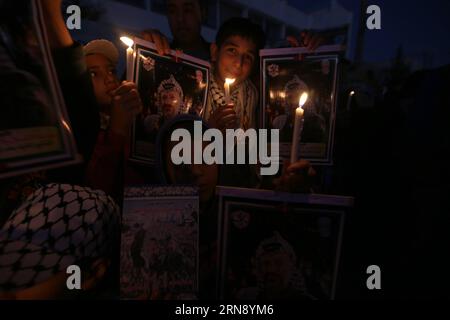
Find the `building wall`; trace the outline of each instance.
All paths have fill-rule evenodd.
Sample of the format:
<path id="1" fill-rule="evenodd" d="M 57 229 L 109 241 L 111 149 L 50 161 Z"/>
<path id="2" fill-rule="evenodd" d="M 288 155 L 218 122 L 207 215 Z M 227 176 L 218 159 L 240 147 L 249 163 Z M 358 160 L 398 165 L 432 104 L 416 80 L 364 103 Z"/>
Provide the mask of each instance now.
<path id="1" fill-rule="evenodd" d="M 316 30 L 337 29 L 347 33 L 344 37 L 348 39 L 347 44 L 350 49 L 350 43 L 352 28 L 352 13 L 346 10 L 338 4 L 336 0 L 331 0 L 330 4 L 322 10 L 306 14 L 291 6 L 284 0 L 209 0 L 208 7 L 209 11 L 208 18 L 202 29 L 202 34 L 207 41 L 213 41 L 217 30 L 220 23 L 232 16 L 239 16 L 248 17 L 263 27 L 267 34 L 269 46 L 278 46 L 283 39 L 290 34 L 299 34 L 301 30 L 309 29 Z M 170 38 L 172 37 L 167 20 L 162 11 L 165 0 L 79 0 L 80 3 L 96 8 L 103 13 L 97 21 L 82 20 L 82 30 L 72 32 L 75 39 L 84 42 L 97 38 L 105 38 L 111 40 L 119 46 L 118 39 L 122 34 L 131 34 L 138 35 L 145 29 L 157 29 Z M 347 28 L 340 28 L 347 25 Z M 69 3 L 75 1 L 65 1 Z"/>

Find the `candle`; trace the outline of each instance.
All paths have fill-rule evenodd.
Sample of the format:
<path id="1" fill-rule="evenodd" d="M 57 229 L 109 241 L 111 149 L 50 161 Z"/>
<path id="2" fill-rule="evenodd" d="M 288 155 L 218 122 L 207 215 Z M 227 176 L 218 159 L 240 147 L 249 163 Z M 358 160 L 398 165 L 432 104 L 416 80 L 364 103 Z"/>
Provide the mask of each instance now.
<path id="1" fill-rule="evenodd" d="M 350 109 L 352 98 L 355 93 L 355 91 L 351 91 L 349 94 L 348 100 L 347 103 L 347 111 L 350 111 Z"/>
<path id="2" fill-rule="evenodd" d="M 225 81 L 224 85 L 225 93 L 225 101 L 227 105 L 230 103 L 230 85 L 234 83 L 235 81 L 235 79 L 226 78 Z"/>
<path id="3" fill-rule="evenodd" d="M 120 39 L 123 43 L 127 45 L 128 47 L 126 51 L 126 79 L 129 81 L 133 81 L 133 73 L 132 75 L 133 67 L 133 58 L 134 52 L 132 47 L 134 43 L 135 42 L 131 39 L 127 37 L 121 37 Z"/>
<path id="4" fill-rule="evenodd" d="M 296 108 L 295 114 L 295 118 L 293 134 L 291 150 L 291 157 L 290 162 L 291 164 L 295 162 L 296 162 L 299 157 L 299 151 L 298 149 L 300 144 L 302 131 L 303 130 L 304 116 L 304 111 L 302 107 L 306 103 L 308 96 L 309 95 L 305 92 L 300 96 L 299 106 L 300 107 Z"/>

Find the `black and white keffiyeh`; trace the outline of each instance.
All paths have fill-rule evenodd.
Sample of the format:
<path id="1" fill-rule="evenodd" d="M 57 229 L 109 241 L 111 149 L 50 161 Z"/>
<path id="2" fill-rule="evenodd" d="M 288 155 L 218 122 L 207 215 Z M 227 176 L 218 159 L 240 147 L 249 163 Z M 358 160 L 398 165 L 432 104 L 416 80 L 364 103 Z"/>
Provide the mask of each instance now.
<path id="1" fill-rule="evenodd" d="M 15 210 L 0 231 L 0 291 L 15 291 L 31 287 L 47 280 L 52 276 L 66 269 L 70 265 L 102 257 L 108 256 L 119 236 L 119 228 L 120 216 L 118 207 L 111 198 L 101 191 L 77 186 L 56 184 L 51 184 L 37 190 L 27 198 L 19 208 Z"/>

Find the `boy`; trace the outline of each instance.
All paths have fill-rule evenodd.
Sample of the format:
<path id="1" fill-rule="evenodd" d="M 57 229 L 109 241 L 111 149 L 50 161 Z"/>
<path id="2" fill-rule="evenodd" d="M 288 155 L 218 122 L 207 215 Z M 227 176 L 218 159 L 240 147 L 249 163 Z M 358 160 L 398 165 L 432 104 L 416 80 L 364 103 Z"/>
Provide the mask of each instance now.
<path id="1" fill-rule="evenodd" d="M 216 37 L 216 42 L 211 45 L 211 56 L 213 65 L 210 89 L 208 93 L 207 105 L 204 114 L 205 119 L 211 127 L 222 130 L 240 128 L 246 130 L 250 128 L 256 128 L 256 111 L 258 100 L 258 91 L 249 78 L 258 62 L 259 50 L 263 48 L 265 43 L 265 37 L 264 33 L 260 27 L 249 20 L 244 18 L 231 18 L 222 25 L 219 30 Z M 226 78 L 230 78 L 235 80 L 230 89 L 230 103 L 226 103 L 224 93 L 224 83 Z"/>
<path id="2" fill-rule="evenodd" d="M 202 22 L 205 20 L 207 12 L 206 13 L 207 6 L 205 0 L 166 0 L 167 11 L 166 15 L 173 37 L 173 41 L 170 45 L 168 39 L 157 30 L 147 30 L 142 33 L 143 38 L 148 41 L 154 42 L 158 51 L 161 55 L 170 53 L 170 48 L 178 48 L 182 50 L 187 54 L 191 55 L 204 60 L 210 60 L 210 45 L 201 35 Z"/>

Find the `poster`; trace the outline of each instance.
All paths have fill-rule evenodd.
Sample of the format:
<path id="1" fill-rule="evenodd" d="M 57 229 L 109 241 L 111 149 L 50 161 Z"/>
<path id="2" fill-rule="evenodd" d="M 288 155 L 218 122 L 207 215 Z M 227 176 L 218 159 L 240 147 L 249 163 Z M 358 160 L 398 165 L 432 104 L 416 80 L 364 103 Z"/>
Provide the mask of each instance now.
<path id="1" fill-rule="evenodd" d="M 170 186 L 149 186 L 145 187 L 130 187 L 126 188 L 123 208 L 120 271 L 120 283 L 121 299 L 146 300 L 189 300 L 196 299 L 198 295 L 198 219 L 199 215 L 198 192 L 194 187 Z"/>
<path id="2" fill-rule="evenodd" d="M 173 50 L 169 56 L 161 56 L 157 54 L 153 44 L 139 39 L 135 39 L 134 54 L 134 76 L 144 107 L 142 114 L 136 118 L 133 128 L 131 155 L 130 160 L 150 164 L 154 164 L 156 140 L 160 129 L 169 121 L 179 114 L 193 114 L 201 117 L 206 103 L 209 81 L 209 73 L 210 67 L 209 63 Z"/>
<path id="3" fill-rule="evenodd" d="M 339 63 L 339 53 L 342 47 L 336 46 L 324 46 L 317 49 L 313 52 L 309 52 L 304 48 L 294 48 L 268 49 L 260 51 L 261 61 L 261 98 L 263 109 L 261 113 L 260 124 L 262 128 L 271 129 L 278 129 L 280 134 L 280 158 L 290 160 L 291 146 L 294 140 L 299 144 L 297 159 L 301 158 L 308 160 L 313 164 L 331 164 L 334 138 L 334 127 L 336 111 L 338 71 Z M 302 93 L 307 93 L 308 97 L 303 107 L 304 113 L 304 120 L 303 129 L 297 138 L 293 136 L 296 110 L 299 106 Z"/>
<path id="4" fill-rule="evenodd" d="M 218 277 L 220 299 L 255 300 L 301 300 L 334 299 L 339 266 L 339 261 L 345 214 L 353 206 L 353 198 L 323 195 L 293 194 L 262 190 L 217 187 L 220 201 L 220 238 L 222 242 L 220 257 L 220 269 Z"/>
<path id="5" fill-rule="evenodd" d="M 13 19 L 2 24 L 0 28 L 0 53 L 2 65 L 0 69 L 0 103 L 2 110 L 2 115 L 0 119 L 0 178 L 8 177 L 22 174 L 29 172 L 72 164 L 80 161 L 76 151 L 73 135 L 53 63 L 43 20 L 42 12 L 39 1 L 12 3 L 2 3 L 1 6 L 9 6 L 5 10 L 13 10 L 21 15 L 22 26 L 27 29 L 26 36 L 24 31 L 14 25 Z"/>

